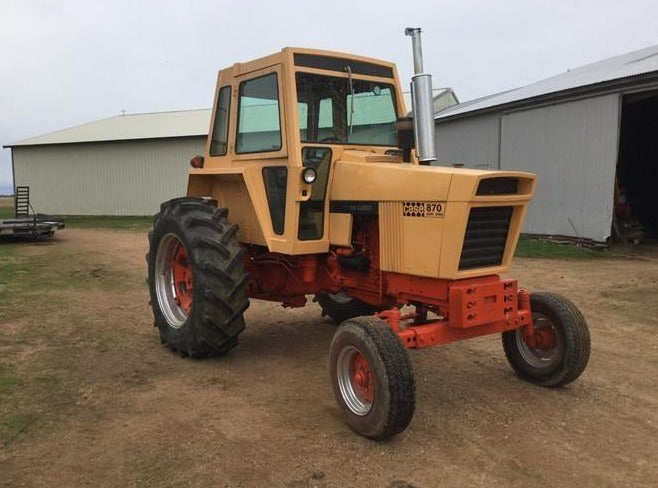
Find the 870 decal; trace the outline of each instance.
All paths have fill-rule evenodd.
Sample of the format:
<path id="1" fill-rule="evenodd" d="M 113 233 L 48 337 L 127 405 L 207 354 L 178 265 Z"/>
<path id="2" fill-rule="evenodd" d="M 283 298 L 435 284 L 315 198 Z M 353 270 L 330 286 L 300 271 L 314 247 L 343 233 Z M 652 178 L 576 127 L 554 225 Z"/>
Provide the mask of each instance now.
<path id="1" fill-rule="evenodd" d="M 444 212 L 445 202 L 403 202 L 403 217 L 444 218 Z"/>

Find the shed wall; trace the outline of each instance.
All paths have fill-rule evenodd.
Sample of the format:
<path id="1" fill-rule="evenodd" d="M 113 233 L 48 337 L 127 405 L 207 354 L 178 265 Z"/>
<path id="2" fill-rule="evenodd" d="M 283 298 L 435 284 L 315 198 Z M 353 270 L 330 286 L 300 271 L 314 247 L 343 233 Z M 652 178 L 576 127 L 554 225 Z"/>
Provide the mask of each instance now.
<path id="1" fill-rule="evenodd" d="M 205 137 L 71 144 L 17 147 L 12 148 L 15 167 L 15 185 L 30 185 L 31 204 L 37 212 L 65 215 L 151 215 L 158 211 L 160 203 L 171 198 L 185 195 L 190 158 L 196 154 L 204 154 Z"/>
<path id="2" fill-rule="evenodd" d="M 620 113 L 620 94 L 612 94 L 603 96 L 511 113 L 503 115 L 501 127 L 501 168 L 526 171 L 537 174 L 538 180 L 536 195 L 529 207 L 524 232 L 536 234 L 566 235 L 603 241 L 610 236 L 614 194 L 614 185 L 616 170 Z"/>
<path id="3" fill-rule="evenodd" d="M 466 167 L 481 169 L 498 169 L 499 162 L 500 114 L 492 114 L 478 117 L 466 118 L 448 122 L 437 121 L 436 130 L 436 145 L 439 165 L 449 165 L 455 163 L 462 163 Z"/>

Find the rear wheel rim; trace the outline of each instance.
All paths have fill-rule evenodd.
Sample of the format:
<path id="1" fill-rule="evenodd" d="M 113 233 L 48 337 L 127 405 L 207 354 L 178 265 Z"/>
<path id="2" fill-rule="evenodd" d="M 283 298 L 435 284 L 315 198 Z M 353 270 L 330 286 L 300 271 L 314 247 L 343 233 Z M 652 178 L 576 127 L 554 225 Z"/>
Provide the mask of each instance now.
<path id="1" fill-rule="evenodd" d="M 523 328 L 517 329 L 516 338 L 517 345 L 519 352 L 526 363 L 533 367 L 541 369 L 546 369 L 551 368 L 559 363 L 564 353 L 564 342 L 561 337 L 556 326 L 551 319 L 545 315 L 537 313 L 533 313 L 533 324 L 535 345 L 531 346 L 524 340 Z"/>
<path id="2" fill-rule="evenodd" d="M 336 371 L 339 390 L 342 398 L 348 409 L 357 416 L 366 416 L 370 411 L 374 402 L 375 390 L 375 376 L 365 356 L 355 347 L 350 345 L 343 348 L 340 352 L 337 358 L 337 367 Z"/>
<path id="3" fill-rule="evenodd" d="M 168 324 L 175 329 L 179 328 L 186 322 L 191 310 L 193 298 L 193 282 L 192 271 L 189 256 L 185 247 L 179 239 L 173 234 L 167 234 L 161 239 L 156 253 L 155 272 L 155 288 L 159 306 Z"/>

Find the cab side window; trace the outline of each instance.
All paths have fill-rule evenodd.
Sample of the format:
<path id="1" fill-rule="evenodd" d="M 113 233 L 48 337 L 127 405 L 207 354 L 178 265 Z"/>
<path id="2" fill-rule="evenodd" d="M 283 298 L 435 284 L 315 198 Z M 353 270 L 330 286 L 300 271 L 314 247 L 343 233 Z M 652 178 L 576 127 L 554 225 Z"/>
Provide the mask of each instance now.
<path id="1" fill-rule="evenodd" d="M 275 234 L 281 235 L 284 231 L 285 217 L 286 191 L 287 187 L 287 166 L 265 166 L 262 171 L 273 230 Z"/>
<path id="2" fill-rule="evenodd" d="M 239 87 L 239 106 L 236 148 L 237 154 L 278 151 L 282 148 L 278 86 L 276 72 L 261 77 L 242 82 Z"/>
<path id="3" fill-rule="evenodd" d="M 228 133 L 228 123 L 230 110 L 231 88 L 229 85 L 221 88 L 218 95 L 218 99 L 210 147 L 210 156 L 222 156 L 227 153 Z"/>

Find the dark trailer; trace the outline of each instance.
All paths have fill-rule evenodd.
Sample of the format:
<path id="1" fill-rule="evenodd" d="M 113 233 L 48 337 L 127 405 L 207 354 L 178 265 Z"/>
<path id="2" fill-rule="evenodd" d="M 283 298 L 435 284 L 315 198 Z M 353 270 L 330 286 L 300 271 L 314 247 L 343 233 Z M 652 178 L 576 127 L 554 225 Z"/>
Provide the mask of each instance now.
<path id="1" fill-rule="evenodd" d="M 14 218 L 0 219 L 0 238 L 8 237 L 23 238 L 45 238 L 52 237 L 56 230 L 62 229 L 66 226 L 61 219 L 49 215 L 34 213 L 29 201 L 29 187 L 23 186 L 16 187 L 14 209 Z"/>

